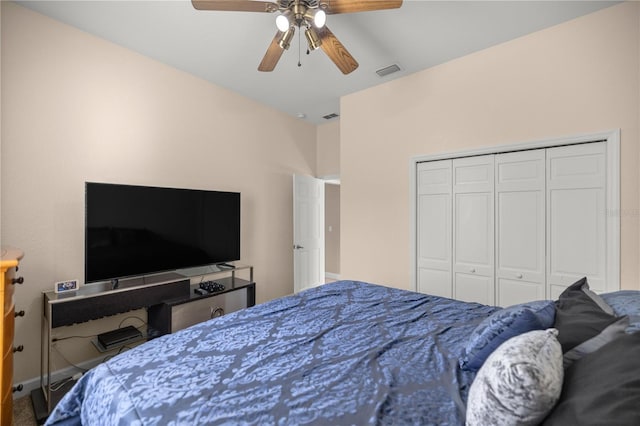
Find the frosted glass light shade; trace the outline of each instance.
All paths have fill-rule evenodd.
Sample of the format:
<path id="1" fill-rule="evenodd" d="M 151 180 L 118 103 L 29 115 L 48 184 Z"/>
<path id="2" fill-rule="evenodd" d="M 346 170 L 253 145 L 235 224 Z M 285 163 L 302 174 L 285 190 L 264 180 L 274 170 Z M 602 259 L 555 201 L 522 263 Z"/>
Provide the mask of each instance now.
<path id="1" fill-rule="evenodd" d="M 326 21 L 326 14 L 323 10 L 319 10 L 315 13 L 314 18 L 314 24 L 317 28 L 321 28 L 325 25 Z"/>
<path id="2" fill-rule="evenodd" d="M 285 32 L 289 29 L 290 25 L 289 19 L 283 14 L 276 16 L 276 25 L 279 31 L 284 32 Z"/>

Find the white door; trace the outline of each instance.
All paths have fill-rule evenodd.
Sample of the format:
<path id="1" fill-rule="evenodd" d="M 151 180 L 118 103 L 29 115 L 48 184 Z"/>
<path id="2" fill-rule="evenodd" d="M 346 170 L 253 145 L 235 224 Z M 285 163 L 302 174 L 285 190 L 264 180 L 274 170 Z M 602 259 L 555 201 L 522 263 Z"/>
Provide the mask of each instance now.
<path id="1" fill-rule="evenodd" d="M 494 305 L 495 298 L 494 283 L 494 155 L 453 159 L 453 243 L 454 297 L 459 300 Z"/>
<path id="2" fill-rule="evenodd" d="M 324 284 L 325 278 L 324 227 L 324 181 L 309 176 L 293 175 L 293 203 L 294 209 L 293 213 L 294 227 L 293 237 L 294 263 L 294 293 L 305 289 L 319 285 Z"/>
<path id="3" fill-rule="evenodd" d="M 496 155 L 495 175 L 496 209 L 496 304 L 504 307 L 528 301 L 545 299 L 545 149 L 533 150 Z"/>
<path id="4" fill-rule="evenodd" d="M 417 168 L 417 201 L 416 205 L 417 229 L 417 292 L 453 298 L 452 282 L 452 159 L 420 163 Z"/>
<path id="5" fill-rule="evenodd" d="M 597 291 L 606 290 L 606 250 L 607 246 L 606 225 L 606 186 L 607 182 L 606 157 L 606 143 L 601 142 L 547 149 L 547 274 L 548 296 L 554 300 L 567 286 L 586 275 L 591 288 Z"/>

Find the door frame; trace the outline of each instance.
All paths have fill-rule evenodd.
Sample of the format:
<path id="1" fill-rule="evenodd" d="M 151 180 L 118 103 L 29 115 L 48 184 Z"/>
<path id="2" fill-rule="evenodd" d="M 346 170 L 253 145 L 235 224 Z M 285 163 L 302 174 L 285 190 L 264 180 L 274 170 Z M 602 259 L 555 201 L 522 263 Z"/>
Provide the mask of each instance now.
<path id="1" fill-rule="evenodd" d="M 606 284 L 606 292 L 620 290 L 620 129 L 614 129 L 600 132 L 509 144 L 436 154 L 413 156 L 410 161 L 410 227 L 410 245 L 411 287 L 417 292 L 417 164 L 424 162 L 490 154 L 498 154 L 519 151 L 596 142 L 606 142 L 607 191 L 606 198 L 607 265 Z"/>

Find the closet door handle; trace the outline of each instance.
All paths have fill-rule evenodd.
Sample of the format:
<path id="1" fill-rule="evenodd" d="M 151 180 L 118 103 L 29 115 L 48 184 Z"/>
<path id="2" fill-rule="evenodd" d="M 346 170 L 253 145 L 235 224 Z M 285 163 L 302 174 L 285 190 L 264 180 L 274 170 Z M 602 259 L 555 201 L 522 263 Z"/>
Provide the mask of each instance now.
<path id="1" fill-rule="evenodd" d="M 471 268 L 470 271 L 471 273 L 475 273 L 476 271 L 476 269 L 475 268 Z"/>
<path id="2" fill-rule="evenodd" d="M 516 273 L 516 278 L 521 279 L 523 278 L 523 274 L 522 273 L 518 273 L 517 275 Z"/>

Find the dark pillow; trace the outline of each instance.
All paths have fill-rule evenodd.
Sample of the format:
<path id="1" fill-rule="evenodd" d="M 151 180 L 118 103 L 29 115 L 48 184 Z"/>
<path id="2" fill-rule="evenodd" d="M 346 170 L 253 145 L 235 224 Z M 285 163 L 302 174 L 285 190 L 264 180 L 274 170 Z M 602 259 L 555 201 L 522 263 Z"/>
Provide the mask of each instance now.
<path id="1" fill-rule="evenodd" d="M 607 304 L 597 295 L 589 290 L 587 279 L 583 278 L 564 290 L 556 302 L 556 314 L 554 326 L 559 332 L 558 338 L 562 347 L 563 353 L 596 336 L 611 324 L 617 320 L 616 316 L 606 312 L 600 307 Z"/>
<path id="2" fill-rule="evenodd" d="M 625 316 L 618 319 L 605 328 L 597 335 L 579 344 L 565 353 L 563 356 L 563 364 L 565 369 L 569 367 L 572 363 L 588 354 L 597 350 L 606 344 L 616 339 L 626 332 L 625 331 L 629 325 L 629 316 Z"/>
<path id="3" fill-rule="evenodd" d="M 601 348 L 577 361 L 565 371 L 563 386 L 559 401 L 544 422 L 544 426 L 565 425 L 640 425 L 640 333 L 624 334 Z"/>

